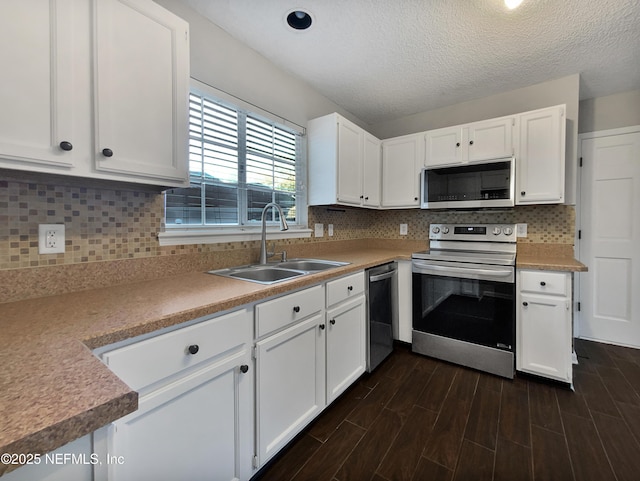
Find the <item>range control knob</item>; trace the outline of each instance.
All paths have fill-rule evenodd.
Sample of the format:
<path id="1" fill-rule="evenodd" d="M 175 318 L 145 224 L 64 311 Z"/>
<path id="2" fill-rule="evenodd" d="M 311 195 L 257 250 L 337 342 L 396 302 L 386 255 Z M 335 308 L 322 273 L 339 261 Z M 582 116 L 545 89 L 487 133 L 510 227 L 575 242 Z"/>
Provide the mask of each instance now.
<path id="1" fill-rule="evenodd" d="M 498 235 L 502 232 L 500 227 L 494 227 L 492 231 L 492 232 L 494 235 Z"/>
<path id="2" fill-rule="evenodd" d="M 449 232 L 449 228 L 447 227 L 442 227 L 442 230 L 441 230 L 443 234 L 448 234 Z"/>
<path id="3" fill-rule="evenodd" d="M 432 233 L 437 234 L 440 232 L 440 228 L 438 227 L 433 227 L 432 229 Z"/>
<path id="4" fill-rule="evenodd" d="M 512 235 L 513 231 L 514 230 L 510 227 L 506 227 L 503 229 L 503 233 L 508 236 Z"/>

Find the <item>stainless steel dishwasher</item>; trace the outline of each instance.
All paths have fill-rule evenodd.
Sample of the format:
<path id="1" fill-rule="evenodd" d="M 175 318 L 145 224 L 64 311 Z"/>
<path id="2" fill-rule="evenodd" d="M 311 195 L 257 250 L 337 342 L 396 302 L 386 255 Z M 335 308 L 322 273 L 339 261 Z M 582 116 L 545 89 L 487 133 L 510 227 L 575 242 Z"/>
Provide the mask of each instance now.
<path id="1" fill-rule="evenodd" d="M 397 267 L 395 262 L 385 264 L 366 270 L 367 280 L 367 373 L 372 371 L 393 351 L 393 324 L 397 319 Z"/>

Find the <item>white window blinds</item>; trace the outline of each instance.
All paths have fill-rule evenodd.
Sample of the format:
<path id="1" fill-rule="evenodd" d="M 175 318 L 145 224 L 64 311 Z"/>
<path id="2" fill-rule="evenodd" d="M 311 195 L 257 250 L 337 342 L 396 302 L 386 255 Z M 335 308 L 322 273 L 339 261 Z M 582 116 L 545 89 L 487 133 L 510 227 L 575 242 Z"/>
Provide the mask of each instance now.
<path id="1" fill-rule="evenodd" d="M 296 214 L 298 194 L 296 178 L 300 169 L 300 134 L 254 115 L 199 94 L 192 91 L 190 96 L 189 141 L 189 163 L 191 187 L 168 190 L 165 195 L 165 214 L 167 226 L 186 225 L 245 225 L 259 222 L 263 207 L 270 202 L 277 202 L 283 209 L 288 221 L 297 222 Z M 269 211 L 270 221 L 277 221 L 277 213 Z"/>

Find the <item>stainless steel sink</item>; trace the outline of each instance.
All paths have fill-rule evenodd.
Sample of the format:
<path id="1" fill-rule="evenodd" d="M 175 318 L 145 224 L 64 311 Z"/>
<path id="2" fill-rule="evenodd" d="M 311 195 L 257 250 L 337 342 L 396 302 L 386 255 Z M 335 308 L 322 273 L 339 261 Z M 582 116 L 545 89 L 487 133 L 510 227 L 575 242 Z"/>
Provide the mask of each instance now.
<path id="1" fill-rule="evenodd" d="M 293 259 L 285 261 L 279 262 L 276 265 L 280 268 L 295 269 L 305 271 L 318 271 L 347 265 L 348 263 L 316 259 Z"/>
<path id="2" fill-rule="evenodd" d="M 209 271 L 207 272 L 211 274 L 254 282 L 264 284 L 271 284 L 284 281 L 324 270 L 347 265 L 349 263 L 324 260 L 320 259 L 292 259 L 275 263 L 250 265 Z"/>

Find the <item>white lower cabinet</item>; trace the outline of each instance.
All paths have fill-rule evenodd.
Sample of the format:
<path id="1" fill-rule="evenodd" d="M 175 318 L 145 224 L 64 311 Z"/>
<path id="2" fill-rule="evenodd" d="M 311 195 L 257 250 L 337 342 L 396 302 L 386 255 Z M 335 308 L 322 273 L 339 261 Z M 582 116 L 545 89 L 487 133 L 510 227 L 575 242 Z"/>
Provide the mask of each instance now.
<path id="1" fill-rule="evenodd" d="M 572 328 L 571 273 L 534 270 L 518 270 L 518 281 L 517 323 L 516 366 L 517 370 L 568 383 L 572 383 Z"/>
<path id="2" fill-rule="evenodd" d="M 325 286 L 316 286 L 256 305 L 256 331 L 265 335 L 256 342 L 256 357 L 257 467 L 261 466 L 283 447 L 359 377 L 366 369 L 366 310 L 364 273 L 360 272 L 327 282 Z M 289 324 L 282 325 L 282 319 Z M 271 326 L 270 332 L 264 326 Z"/>
<path id="3" fill-rule="evenodd" d="M 364 275 L 362 272 L 327 283 L 327 308 L 326 317 L 327 327 L 326 350 L 327 404 L 329 404 L 350 386 L 366 370 L 366 303 L 364 293 Z"/>
<path id="4" fill-rule="evenodd" d="M 254 372 L 251 354 L 253 327 L 251 311 L 244 309 L 105 353 L 102 357 L 119 376 L 140 393 L 138 410 L 94 433 L 94 448 L 101 458 L 114 461 L 96 466 L 95 479 L 113 481 L 150 479 L 233 480 L 250 478 L 252 473 L 254 411 L 253 406 Z M 157 373 L 164 378 L 155 379 L 135 373 L 160 364 L 163 358 L 169 359 Z"/>
<path id="5" fill-rule="evenodd" d="M 303 428 L 321 412 L 325 405 L 325 352 L 324 348 L 326 327 L 324 323 L 322 314 L 318 313 L 305 320 L 256 343 L 257 388 L 256 390 L 258 465 L 262 465 L 282 448 Z"/>

